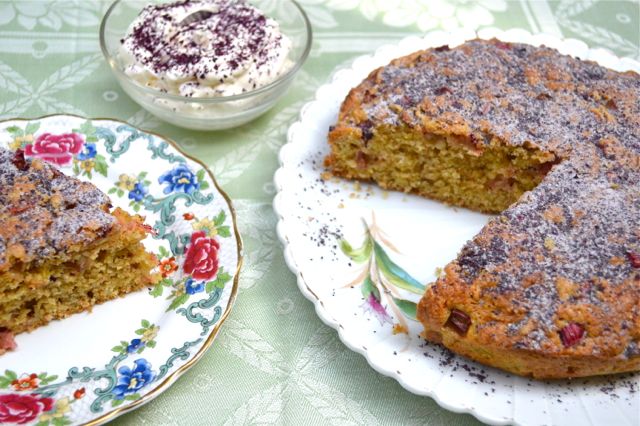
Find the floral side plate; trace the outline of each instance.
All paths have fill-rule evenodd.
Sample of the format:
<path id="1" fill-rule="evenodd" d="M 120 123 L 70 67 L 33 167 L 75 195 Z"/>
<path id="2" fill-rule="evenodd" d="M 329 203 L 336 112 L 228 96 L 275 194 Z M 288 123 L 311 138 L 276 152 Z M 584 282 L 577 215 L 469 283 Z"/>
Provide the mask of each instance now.
<path id="1" fill-rule="evenodd" d="M 36 157 L 55 165 L 64 173 L 92 183 L 110 196 L 113 205 L 144 216 L 153 230 L 144 242 L 147 250 L 156 254 L 162 280 L 153 287 L 95 307 L 91 313 L 82 313 L 17 336 L 18 349 L 0 357 L 0 423 L 39 425 L 100 424 L 147 402 L 164 390 L 201 357 L 212 343 L 236 296 L 241 255 L 241 243 L 230 201 L 217 185 L 210 171 L 201 163 L 185 155 L 168 139 L 139 130 L 123 122 L 57 115 L 36 119 L 17 119 L 0 123 L 0 146 L 13 150 L 22 149 L 28 157 Z"/>
<path id="2" fill-rule="evenodd" d="M 279 218 L 278 234 L 284 245 L 287 264 L 296 275 L 301 292 L 315 304 L 316 312 L 325 323 L 337 330 L 342 341 L 351 349 L 363 355 L 374 369 L 395 379 L 410 392 L 432 397 L 442 406 L 453 411 L 470 413 L 488 424 L 561 425 L 601 424 L 636 425 L 640 422 L 640 375 L 623 375 L 567 381 L 542 382 L 514 376 L 467 360 L 421 338 L 422 327 L 415 320 L 416 305 L 427 284 L 434 281 L 439 270 L 457 255 L 458 250 L 486 224 L 488 216 L 462 209 L 451 208 L 436 202 L 400 193 L 383 191 L 375 186 L 340 180 L 323 175 L 323 159 L 328 153 L 326 137 L 330 125 L 335 123 L 340 105 L 347 93 L 374 69 L 387 63 L 392 59 L 421 49 L 448 44 L 454 46 L 474 37 L 499 39 L 554 47 L 564 53 L 592 60 L 614 69 L 640 71 L 640 63 L 629 59 L 618 59 L 606 51 L 590 49 L 581 41 L 569 39 L 564 40 L 544 35 L 532 35 L 522 30 L 501 31 L 493 28 L 480 31 L 432 32 L 422 38 L 410 37 L 393 46 L 383 46 L 373 55 L 357 58 L 350 69 L 337 70 L 330 83 L 318 88 L 315 100 L 303 106 L 299 121 L 290 128 L 287 143 L 280 152 L 281 167 L 275 174 L 277 193 L 273 206 Z"/>

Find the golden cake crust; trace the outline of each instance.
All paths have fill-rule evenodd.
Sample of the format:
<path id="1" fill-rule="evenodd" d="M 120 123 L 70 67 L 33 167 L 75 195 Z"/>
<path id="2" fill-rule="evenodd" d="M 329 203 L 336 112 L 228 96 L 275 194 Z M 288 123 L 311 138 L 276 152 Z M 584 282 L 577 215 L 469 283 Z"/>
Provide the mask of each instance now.
<path id="1" fill-rule="evenodd" d="M 452 49 L 445 46 L 408 55 L 372 72 L 360 85 L 351 91 L 342 105 L 337 123 L 328 133 L 332 151 L 325 163 L 338 175 L 349 177 L 349 170 L 332 152 L 342 140 L 359 140 L 364 150 L 376 126 L 382 124 L 457 138 L 479 154 L 492 145 L 533 148 L 554 157 L 552 168 L 537 187 L 524 195 L 484 228 L 445 269 L 445 274 L 428 288 L 418 307 L 418 317 L 425 327 L 425 337 L 481 362 L 519 374 L 543 378 L 574 377 L 640 370 L 640 76 L 634 72 L 619 73 L 589 62 L 562 55 L 553 49 L 497 41 L 472 40 Z M 367 167 L 367 158 L 359 158 L 360 167 Z"/>

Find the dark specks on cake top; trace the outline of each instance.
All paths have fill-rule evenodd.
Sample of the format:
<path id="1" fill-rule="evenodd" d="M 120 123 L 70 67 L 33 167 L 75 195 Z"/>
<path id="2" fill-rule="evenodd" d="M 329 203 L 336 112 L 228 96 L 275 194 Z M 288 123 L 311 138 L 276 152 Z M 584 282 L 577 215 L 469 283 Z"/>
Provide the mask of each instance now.
<path id="1" fill-rule="evenodd" d="M 0 271 L 15 262 L 37 262 L 39 258 L 59 255 L 74 245 L 88 244 L 110 231 L 115 223 L 115 218 L 107 212 L 110 206 L 108 197 L 90 183 L 82 182 L 63 174 L 53 167 L 38 160 L 25 159 L 21 151 L 13 152 L 0 147 Z"/>
<path id="2" fill-rule="evenodd" d="M 506 140 L 509 144 L 534 146 L 566 156 L 577 145 L 588 141 L 595 144 L 606 134 L 633 138 L 627 143 L 640 149 L 637 131 L 633 132 L 629 124 L 638 125 L 638 107 L 637 94 L 640 90 L 640 79 L 636 73 L 621 74 L 587 61 L 581 61 L 548 48 L 492 41 L 472 40 L 459 47 L 428 49 L 394 61 L 373 73 L 366 83 L 372 87 L 363 91 L 362 108 L 371 121 L 403 122 L 411 126 L 431 127 L 437 121 L 442 133 L 452 133 L 466 136 L 473 135 L 488 143 L 494 137 Z"/>
<path id="3" fill-rule="evenodd" d="M 520 320 L 510 324 L 509 331 L 517 338 L 516 347 L 538 350 L 550 333 L 559 332 L 564 322 L 577 318 L 590 322 L 597 318 L 607 327 L 620 330 L 620 334 L 627 335 L 622 323 L 631 320 L 633 313 L 627 309 L 640 301 L 640 273 L 629 259 L 628 252 L 640 249 L 640 172 L 627 173 L 624 184 L 613 187 L 604 174 L 577 173 L 570 160 L 555 167 L 543 182 L 492 222 L 475 238 L 466 244 L 457 261 L 462 279 L 470 286 L 481 276 L 496 283 L 483 289 L 483 297 L 510 300 L 514 311 L 524 313 Z M 614 164 L 601 164 L 601 168 L 614 167 Z M 593 350 L 597 352 L 604 349 L 594 345 Z"/>

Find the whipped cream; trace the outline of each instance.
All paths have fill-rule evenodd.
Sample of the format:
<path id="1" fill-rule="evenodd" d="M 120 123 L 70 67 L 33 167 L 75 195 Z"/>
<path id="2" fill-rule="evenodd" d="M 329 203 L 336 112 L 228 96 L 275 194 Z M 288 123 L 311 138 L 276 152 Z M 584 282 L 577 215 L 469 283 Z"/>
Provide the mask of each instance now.
<path id="1" fill-rule="evenodd" d="M 291 47 L 291 40 L 280 32 L 278 23 L 244 0 L 185 0 L 179 2 L 146 6 L 132 24 L 126 37 L 121 40 L 120 59 L 125 73 L 141 84 L 170 94 L 196 98 L 208 98 L 235 95 L 254 90 L 273 82 L 293 65 L 287 57 Z"/>

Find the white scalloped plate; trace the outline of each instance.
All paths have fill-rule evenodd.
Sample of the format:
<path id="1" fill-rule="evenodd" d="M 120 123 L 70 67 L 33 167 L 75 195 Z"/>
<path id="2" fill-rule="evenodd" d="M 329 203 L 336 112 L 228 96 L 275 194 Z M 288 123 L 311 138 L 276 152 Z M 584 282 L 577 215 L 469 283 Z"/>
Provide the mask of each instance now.
<path id="1" fill-rule="evenodd" d="M 364 240 L 363 219 L 371 227 L 373 235 L 391 260 L 419 283 L 433 282 L 436 269 L 454 258 L 461 246 L 484 226 L 489 216 L 457 209 L 411 195 L 382 191 L 378 187 L 333 179 L 325 182 L 319 177 L 323 171 L 322 161 L 328 152 L 326 137 L 329 126 L 335 123 L 340 105 L 347 93 L 374 69 L 387 63 L 392 59 L 420 49 L 448 44 L 454 46 L 477 36 L 553 47 L 563 53 L 594 61 L 617 70 L 640 70 L 640 63 L 630 59 L 619 59 L 603 49 L 590 49 L 581 41 L 544 35 L 534 35 L 522 30 L 485 29 L 481 31 L 431 32 L 423 38 L 409 37 L 394 45 L 383 46 L 372 55 L 358 57 L 350 68 L 337 71 L 330 82 L 317 90 L 315 100 L 303 106 L 299 121 L 292 125 L 279 157 L 281 166 L 274 175 L 278 193 L 274 200 L 274 208 L 278 217 L 278 235 L 284 245 L 286 263 L 295 274 L 302 293 L 315 304 L 316 312 L 325 323 L 338 330 L 341 340 L 351 349 L 363 355 L 375 370 L 396 380 L 411 393 L 433 397 L 443 407 L 456 412 L 467 412 L 487 423 L 528 425 L 595 424 L 636 425 L 640 423 L 640 393 L 638 389 L 638 375 L 616 376 L 569 381 L 541 382 L 513 376 L 453 355 L 439 346 L 428 344 L 418 336 L 422 329 L 418 323 L 405 319 L 385 291 L 378 306 L 363 296 L 361 280 L 355 279 L 365 267 L 343 255 L 338 241 L 340 236 L 357 248 Z M 418 301 L 420 295 L 391 288 L 396 298 Z M 406 325 L 408 333 L 393 333 L 394 324 L 397 330 Z"/>
<path id="2" fill-rule="evenodd" d="M 113 205 L 145 216 L 145 222 L 156 231 L 144 240 L 145 247 L 163 262 L 165 279 L 151 289 L 139 291 L 94 307 L 92 312 L 84 312 L 17 336 L 17 349 L 0 357 L 0 424 L 54 425 L 101 424 L 146 403 L 168 388 L 175 380 L 199 359 L 210 346 L 231 309 L 237 293 L 242 248 L 232 205 L 204 164 L 186 155 L 171 141 L 161 136 L 140 130 L 123 122 L 109 119 L 90 119 L 69 115 L 54 115 L 35 119 L 16 119 L 0 122 L 0 146 L 14 150 L 21 148 L 28 154 L 52 162 L 64 173 L 92 183 L 109 195 Z M 187 259 L 196 267 L 184 266 Z"/>

